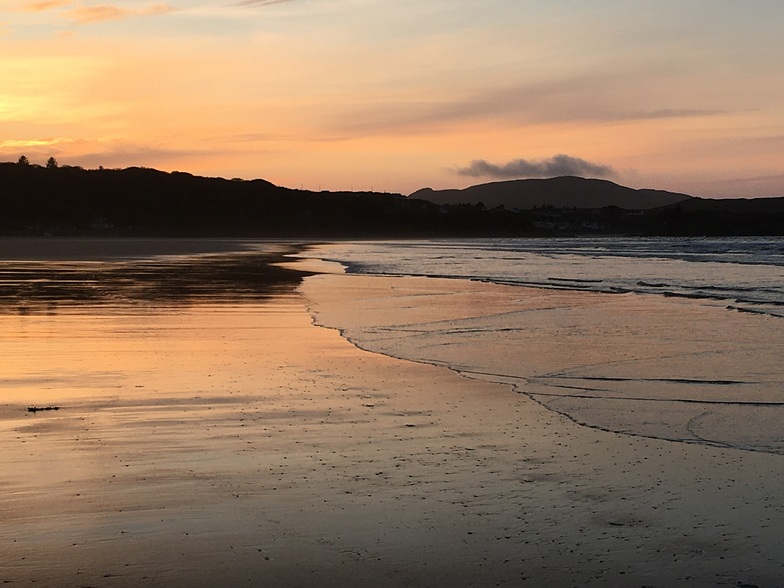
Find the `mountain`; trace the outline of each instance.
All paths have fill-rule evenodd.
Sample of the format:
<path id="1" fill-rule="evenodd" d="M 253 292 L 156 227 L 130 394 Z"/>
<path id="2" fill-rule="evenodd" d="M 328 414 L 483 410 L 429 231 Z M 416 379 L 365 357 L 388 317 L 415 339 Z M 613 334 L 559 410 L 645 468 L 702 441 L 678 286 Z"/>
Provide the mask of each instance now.
<path id="1" fill-rule="evenodd" d="M 426 188 L 413 193 L 408 197 L 426 200 L 440 205 L 471 204 L 475 205 L 481 203 L 487 208 L 503 207 L 512 210 L 529 210 L 545 206 L 560 208 L 596 209 L 613 206 L 623 209 L 642 210 L 662 207 L 691 199 L 688 195 L 658 190 L 646 189 L 637 190 L 619 185 L 609 181 L 568 176 L 547 179 L 526 179 L 496 182 L 478 185 L 460 190 L 434 190 Z"/>

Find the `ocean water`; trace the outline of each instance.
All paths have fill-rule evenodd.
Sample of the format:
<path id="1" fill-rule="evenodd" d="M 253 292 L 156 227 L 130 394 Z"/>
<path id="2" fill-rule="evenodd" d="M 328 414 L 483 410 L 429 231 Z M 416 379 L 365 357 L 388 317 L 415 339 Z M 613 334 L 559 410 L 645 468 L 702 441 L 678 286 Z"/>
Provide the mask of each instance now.
<path id="1" fill-rule="evenodd" d="M 405 359 L 446 366 L 467 377 L 500 382 L 578 423 L 610 432 L 742 450 L 784 454 L 784 239 L 591 239 L 528 240 L 524 239 L 343 242 L 317 246 L 305 254 L 343 267 L 345 274 L 307 278 L 303 289 L 318 323 L 339 330 L 361 348 Z"/>
<path id="2" fill-rule="evenodd" d="M 325 259 L 346 265 L 348 273 L 420 276 L 478 280 L 511 285 L 611 293 L 631 293 L 690 298 L 722 303 L 731 309 L 784 317 L 784 238 L 570 238 L 566 239 L 492 239 L 370 242 L 334 244 L 326 248 Z"/>

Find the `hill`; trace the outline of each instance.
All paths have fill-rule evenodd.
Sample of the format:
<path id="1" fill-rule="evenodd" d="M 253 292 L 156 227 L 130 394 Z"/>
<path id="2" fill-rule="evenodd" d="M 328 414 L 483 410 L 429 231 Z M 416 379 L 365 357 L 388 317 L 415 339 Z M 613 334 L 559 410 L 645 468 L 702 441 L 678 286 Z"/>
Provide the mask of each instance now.
<path id="1" fill-rule="evenodd" d="M 181 172 L 168 173 L 147 168 L 107 169 L 89 170 L 74 166 L 50 167 L 16 163 L 0 163 L 0 235 L 79 235 L 200 237 L 204 236 L 322 238 L 465 236 L 501 234 L 525 234 L 533 229 L 528 219 L 511 213 L 490 215 L 471 207 L 454 207 L 444 212 L 438 205 L 397 194 L 366 192 L 316 192 L 279 187 L 265 180 L 231 180 L 196 176 Z"/>
<path id="2" fill-rule="evenodd" d="M 784 198 L 749 200 L 712 200 L 653 190 L 633 190 L 610 182 L 570 177 L 493 183 L 464 190 L 443 191 L 421 190 L 408 197 L 398 194 L 366 192 L 314 192 L 280 187 L 264 180 L 232 180 L 196 176 L 181 172 L 168 173 L 146 168 L 88 170 L 77 167 L 46 167 L 17 163 L 0 163 L 0 235 L 114 236 L 316 238 L 536 237 L 582 235 L 784 235 Z"/>
<path id="3" fill-rule="evenodd" d="M 689 195 L 649 189 L 637 190 L 622 186 L 609 181 L 568 176 L 548 179 L 526 179 L 496 182 L 472 186 L 461 190 L 442 190 L 436 191 L 426 188 L 413 193 L 409 197 L 427 200 L 439 204 L 476 204 L 481 203 L 488 208 L 494 208 L 500 206 L 513 210 L 529 210 L 545 206 L 560 208 L 599 209 L 604 207 L 613 206 L 623 209 L 644 210 L 666 206 L 691 199 Z"/>

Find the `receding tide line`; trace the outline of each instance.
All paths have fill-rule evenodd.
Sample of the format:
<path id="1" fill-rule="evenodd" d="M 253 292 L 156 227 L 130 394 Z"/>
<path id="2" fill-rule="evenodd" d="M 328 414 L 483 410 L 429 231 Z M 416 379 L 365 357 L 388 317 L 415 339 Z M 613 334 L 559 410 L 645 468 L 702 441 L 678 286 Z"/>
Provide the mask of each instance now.
<path id="1" fill-rule="evenodd" d="M 737 406 L 784 407 L 784 402 L 748 401 L 731 401 L 711 400 L 672 398 L 659 398 L 637 397 L 615 396 L 599 395 L 577 394 L 568 394 L 548 393 L 527 391 L 519 390 L 524 394 L 533 397 L 546 397 L 565 398 L 586 399 L 609 400 L 639 401 L 654 402 L 672 402 L 677 403 L 700 404 Z"/>
<path id="2" fill-rule="evenodd" d="M 475 377 L 488 376 L 499 379 L 496 381 L 511 383 L 517 391 L 532 398 L 541 397 L 607 400 L 640 401 L 649 402 L 668 402 L 693 404 L 738 406 L 773 407 L 784 407 L 784 402 L 756 401 L 731 401 L 696 399 L 635 397 L 611 395 L 549 393 L 524 390 L 522 382 L 531 383 L 551 377 L 592 380 L 669 382 L 674 383 L 734 385 L 751 384 L 748 382 L 720 380 L 716 381 L 679 379 L 644 379 L 588 377 L 566 376 L 545 376 L 529 379 L 523 377 L 460 369 L 455 371 L 466 377 Z M 546 383 L 539 381 L 539 385 L 554 388 L 577 389 L 585 389 L 550 383 Z"/>
<path id="3" fill-rule="evenodd" d="M 605 381 L 616 382 L 650 382 L 669 383 L 692 384 L 721 385 L 749 385 L 756 382 L 749 382 L 729 380 L 710 380 L 679 378 L 633 378 L 613 377 L 591 376 L 574 376 L 554 374 L 549 376 L 542 376 L 542 378 L 557 378 L 567 380 Z"/>
<path id="4" fill-rule="evenodd" d="M 644 382 L 667 383 L 728 386 L 731 385 L 751 385 L 759 382 L 753 382 L 729 380 L 710 380 L 679 378 L 629 378 L 619 377 L 585 376 L 566 375 L 560 373 L 548 374 L 535 377 L 527 377 L 464 369 L 456 369 L 459 373 L 468 375 L 498 377 L 503 379 L 516 381 L 525 380 L 529 382 L 552 379 L 571 380 L 599 381 L 616 382 Z M 543 385 L 545 385 L 569 388 L 569 386 L 548 383 Z"/>

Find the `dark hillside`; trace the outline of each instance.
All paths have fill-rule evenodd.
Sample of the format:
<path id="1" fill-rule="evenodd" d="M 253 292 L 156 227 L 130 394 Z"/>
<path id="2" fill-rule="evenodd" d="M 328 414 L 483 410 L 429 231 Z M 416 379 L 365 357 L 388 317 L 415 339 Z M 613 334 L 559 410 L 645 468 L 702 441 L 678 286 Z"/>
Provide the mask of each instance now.
<path id="1" fill-rule="evenodd" d="M 279 187 L 263 180 L 244 181 L 202 177 L 180 172 L 169 173 L 143 168 L 85 170 L 77 167 L 42 167 L 28 164 L 0 163 L 0 235 L 97 235 L 104 236 L 354 238 L 560 236 L 594 234 L 647 235 L 784 235 L 784 199 L 736 200 L 709 200 L 653 190 L 633 190 L 610 182 L 569 177 L 496 183 L 451 191 L 422 190 L 407 198 L 399 194 L 363 192 L 312 192 Z M 515 205 L 503 204 L 511 192 L 517 193 Z"/>
<path id="2" fill-rule="evenodd" d="M 427 188 L 416 192 L 410 196 L 441 204 L 473 204 L 482 203 L 489 208 L 503 206 L 508 209 L 527 210 L 545 206 L 560 208 L 599 209 L 604 207 L 613 206 L 624 209 L 652 209 L 691 199 L 689 195 L 649 189 L 636 190 L 604 180 L 565 176 L 549 179 L 526 179 L 497 182 L 473 186 L 462 190 L 447 190 L 435 191 Z"/>
<path id="3" fill-rule="evenodd" d="M 98 234 L 125 236 L 243 236 L 266 237 L 358 237 L 461 236 L 496 234 L 527 234 L 532 227 L 527 219 L 510 213 L 487 213 L 474 207 L 451 207 L 444 209 L 432 203 L 406 198 L 399 194 L 346 192 L 312 192 L 282 188 L 263 180 L 244 181 L 201 177 L 179 172 L 169 173 L 143 168 L 85 170 L 77 167 L 44 168 L 40 166 L 0 163 L 0 233 L 8 235 L 75 235 Z"/>

